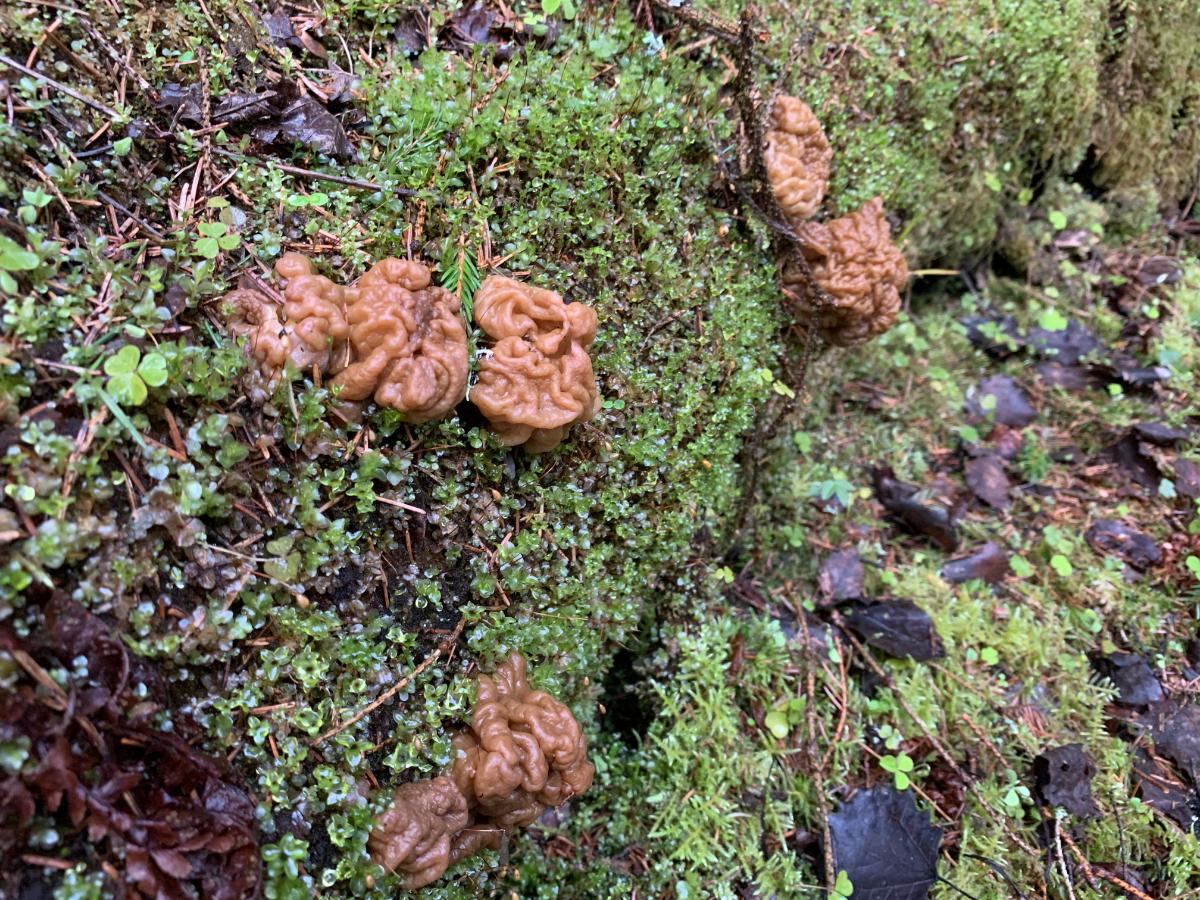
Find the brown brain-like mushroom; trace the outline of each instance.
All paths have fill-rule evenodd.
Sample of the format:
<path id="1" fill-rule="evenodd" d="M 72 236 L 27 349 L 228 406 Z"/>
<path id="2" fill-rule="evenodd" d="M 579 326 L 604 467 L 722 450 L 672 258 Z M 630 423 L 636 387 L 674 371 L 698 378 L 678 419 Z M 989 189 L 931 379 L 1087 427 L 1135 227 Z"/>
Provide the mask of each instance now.
<path id="1" fill-rule="evenodd" d="M 833 345 L 847 346 L 863 342 L 887 331 L 895 322 L 900 306 L 900 292 L 908 279 L 908 269 L 902 254 L 892 241 L 890 227 L 884 214 L 881 198 L 877 197 L 852 214 L 832 220 L 828 224 L 806 223 L 800 227 L 798 235 L 814 278 L 827 294 L 833 305 L 814 308 L 803 306 L 798 311 L 815 317 L 817 329 Z M 786 267 L 783 276 L 785 287 L 798 287 L 790 294 L 799 305 L 808 294 L 802 289 L 802 274 Z"/>
<path id="2" fill-rule="evenodd" d="M 479 676 L 477 700 L 469 729 L 454 738 L 457 755 L 451 774 L 460 791 L 466 796 L 474 814 L 491 825 L 507 828 L 532 823 L 547 807 L 556 806 L 587 790 L 593 780 L 594 768 L 587 758 L 587 745 L 581 729 L 568 708 L 548 694 L 529 687 L 525 659 L 515 652 L 498 667 L 494 676 Z"/>
<path id="3" fill-rule="evenodd" d="M 795 97 L 780 95 L 772 107 L 769 125 L 764 135 L 766 145 L 764 155 L 769 180 L 780 208 L 787 217 L 800 220 L 807 219 L 816 213 L 824 197 L 829 179 L 832 150 L 819 122 L 807 104 Z"/>
<path id="4" fill-rule="evenodd" d="M 373 396 L 378 404 L 404 412 L 409 422 L 422 423 L 445 416 L 465 395 L 468 368 L 466 335 L 454 296 L 441 287 L 431 286 L 431 271 L 419 262 L 388 258 L 374 265 L 347 294 L 348 339 L 354 360 L 341 371 L 332 383 L 341 388 L 340 398 L 355 404 Z"/>
<path id="5" fill-rule="evenodd" d="M 449 777 L 441 776 L 431 780 L 401 785 L 396 789 L 392 805 L 382 815 L 368 838 L 368 849 L 373 859 L 388 871 L 404 874 L 404 888 L 412 890 L 425 886 L 438 879 L 452 862 L 464 854 L 465 846 L 459 846 L 457 855 L 452 856 L 454 834 L 467 828 L 469 821 L 466 799 Z"/>
<path id="6" fill-rule="evenodd" d="M 475 320 L 496 343 L 489 354 L 481 359 L 477 384 L 472 388 L 471 397 L 506 446 L 522 445 L 531 453 L 547 452 L 563 440 L 571 427 L 591 419 L 599 407 L 599 396 L 588 350 L 594 340 L 597 324 L 595 312 L 581 303 L 564 304 L 558 294 L 496 275 L 485 280 L 473 298 Z"/>
<path id="7" fill-rule="evenodd" d="M 289 330 L 294 337 L 291 359 L 300 370 L 309 370 L 314 364 L 322 371 L 329 370 L 331 363 L 344 355 L 344 343 L 349 331 L 346 315 L 347 290 L 326 277 L 316 273 L 311 261 L 299 253 L 290 252 L 282 256 L 275 265 L 276 274 L 285 280 L 284 305 Z"/>

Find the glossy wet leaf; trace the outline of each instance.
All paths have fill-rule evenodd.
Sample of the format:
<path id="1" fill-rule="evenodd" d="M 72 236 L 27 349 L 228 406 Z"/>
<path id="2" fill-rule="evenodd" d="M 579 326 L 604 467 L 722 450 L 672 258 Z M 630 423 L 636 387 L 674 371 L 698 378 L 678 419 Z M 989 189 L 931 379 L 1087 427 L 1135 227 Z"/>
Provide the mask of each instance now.
<path id="1" fill-rule="evenodd" d="M 847 626 L 869 645 L 896 657 L 908 657 L 921 662 L 944 656 L 942 644 L 933 621 L 927 613 L 910 600 L 904 599 L 857 600 L 844 608 L 843 615 Z"/>
<path id="2" fill-rule="evenodd" d="M 105 374 L 112 376 L 136 373 L 141 356 L 140 350 L 136 346 L 127 344 L 115 353 L 106 358 L 103 367 Z"/>
<path id="3" fill-rule="evenodd" d="M 829 817 L 831 839 L 836 868 L 845 872 L 852 883 L 854 900 L 923 900 L 937 878 L 938 853 L 943 829 L 931 825 L 928 814 L 917 807 L 913 791 L 898 791 L 890 785 L 879 785 L 859 792 Z"/>
<path id="4" fill-rule="evenodd" d="M 167 382 L 168 372 L 166 360 L 162 355 L 156 352 L 152 352 L 147 354 L 137 368 L 138 374 L 146 385 L 153 387 L 161 386 Z"/>
<path id="5" fill-rule="evenodd" d="M 990 541 L 972 554 L 949 561 L 942 569 L 942 577 L 952 583 L 962 583 L 973 580 L 979 580 L 989 583 L 995 583 L 1001 581 L 1009 571 L 1010 561 L 1008 553 L 995 543 Z"/>
<path id="6" fill-rule="evenodd" d="M 1005 468 L 1004 462 L 997 454 L 987 454 L 967 461 L 964 468 L 965 479 L 968 486 L 976 497 L 998 510 L 1007 510 L 1011 504 L 1009 494 L 1011 487 Z"/>

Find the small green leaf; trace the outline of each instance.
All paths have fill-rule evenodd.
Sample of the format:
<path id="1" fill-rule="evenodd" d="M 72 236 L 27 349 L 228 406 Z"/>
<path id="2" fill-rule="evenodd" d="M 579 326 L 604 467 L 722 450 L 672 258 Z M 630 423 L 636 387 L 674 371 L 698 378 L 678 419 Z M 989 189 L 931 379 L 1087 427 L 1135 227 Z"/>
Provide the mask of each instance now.
<path id="1" fill-rule="evenodd" d="M 994 173 L 989 172 L 984 175 L 984 180 L 987 187 L 994 192 L 999 193 L 1002 189 L 1002 184 L 998 176 Z"/>
<path id="2" fill-rule="evenodd" d="M 231 250 L 236 248 L 240 243 L 239 237 L 235 234 L 226 234 L 216 239 L 219 247 L 224 250 Z"/>
<path id="3" fill-rule="evenodd" d="M 137 371 L 141 355 L 139 350 L 135 345 L 126 344 L 115 353 L 107 358 L 104 363 L 103 369 L 106 374 L 111 376 L 131 374 Z"/>
<path id="4" fill-rule="evenodd" d="M 996 665 L 999 660 L 999 656 L 998 652 L 995 648 L 988 646 L 990 647 L 984 647 L 980 652 L 980 657 L 985 664 L 990 665 Z"/>
<path id="5" fill-rule="evenodd" d="M 22 198 L 25 203 L 29 204 L 38 209 L 45 208 L 54 197 L 38 188 L 32 189 L 22 189 Z"/>
<path id="6" fill-rule="evenodd" d="M 147 395 L 146 385 L 136 373 L 118 373 L 109 377 L 106 388 L 118 402 L 123 405 L 138 406 L 145 402 Z"/>
<path id="7" fill-rule="evenodd" d="M 854 890 L 853 883 L 845 870 L 840 870 L 837 875 L 833 891 L 836 896 L 842 898 L 850 898 Z"/>
<path id="8" fill-rule="evenodd" d="M 40 261 L 36 254 L 23 248 L 10 238 L 0 235 L 0 269 L 8 271 L 27 271 L 37 268 Z"/>
<path id="9" fill-rule="evenodd" d="M 894 776 L 894 781 L 896 789 L 902 791 L 907 790 L 911 783 L 909 776 L 904 771 L 897 771 Z"/>
<path id="10" fill-rule="evenodd" d="M 558 11 L 562 5 L 562 0 L 542 0 L 541 4 L 543 12 L 547 15 L 553 15 L 558 12 Z"/>
<path id="11" fill-rule="evenodd" d="M 1048 213 L 1048 219 L 1051 225 L 1056 231 L 1060 231 L 1066 228 L 1068 222 L 1067 217 L 1062 211 L 1054 210 Z"/>
<path id="12" fill-rule="evenodd" d="M 1073 572 L 1073 567 L 1067 557 L 1061 554 L 1054 554 L 1050 561 L 1051 567 L 1062 577 L 1069 577 Z"/>
<path id="13" fill-rule="evenodd" d="M 1057 309 L 1051 308 L 1046 308 L 1039 318 L 1038 323 L 1040 327 L 1046 330 L 1055 332 L 1065 330 L 1068 326 L 1068 320 Z"/>
<path id="14" fill-rule="evenodd" d="M 790 730 L 786 715 L 780 710 L 776 709 L 768 712 L 764 718 L 764 723 L 773 736 L 779 739 L 786 738 Z"/>
<path id="15" fill-rule="evenodd" d="M 155 351 L 146 355 L 138 367 L 137 371 L 142 380 L 151 387 L 159 387 L 166 383 L 168 375 L 166 360 L 162 355 Z"/>
<path id="16" fill-rule="evenodd" d="M 195 243 L 195 249 L 199 254 L 207 259 L 213 259 L 219 254 L 220 248 L 217 240 L 213 238 L 200 238 Z"/>
<path id="17" fill-rule="evenodd" d="M 881 768 L 888 772 L 893 773 L 897 771 L 897 758 L 891 755 L 886 755 L 881 758 L 880 763 Z"/>
<path id="18" fill-rule="evenodd" d="M 1018 577 L 1025 578 L 1030 577 L 1034 572 L 1032 565 L 1022 557 L 1018 556 L 1013 556 L 1010 560 L 1009 566 Z"/>
<path id="19" fill-rule="evenodd" d="M 225 235 L 228 229 L 226 224 L 219 221 L 213 222 L 202 222 L 198 224 L 197 228 L 199 232 L 207 237 L 217 238 Z"/>
<path id="20" fill-rule="evenodd" d="M 115 141 L 112 146 L 114 154 L 119 157 L 123 157 L 129 154 L 132 148 L 132 138 L 128 136 Z"/>

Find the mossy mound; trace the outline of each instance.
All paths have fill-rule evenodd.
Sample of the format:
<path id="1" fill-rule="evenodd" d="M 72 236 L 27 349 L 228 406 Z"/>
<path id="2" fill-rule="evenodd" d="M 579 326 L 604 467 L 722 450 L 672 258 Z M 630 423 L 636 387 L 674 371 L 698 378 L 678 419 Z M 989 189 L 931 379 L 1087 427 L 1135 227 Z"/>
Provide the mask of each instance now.
<path id="1" fill-rule="evenodd" d="M 576 29 L 553 53 L 536 48 L 504 64 L 432 50 L 363 79 L 361 161 L 342 174 L 380 184 L 382 191 L 320 189 L 229 143 L 180 145 L 180 163 L 212 165 L 223 189 L 174 222 L 159 198 L 178 194 L 158 146 L 142 140 L 86 163 L 42 164 L 64 197 L 110 196 L 154 222 L 167 239 L 146 258 L 144 242 L 112 243 L 93 235 L 105 222 L 85 216 L 74 238 L 60 237 L 30 178 L 5 182 L 6 206 L 32 208 L 26 240 L 38 257 L 6 300 L 10 424 L 4 475 L 23 514 L 2 575 L 8 625 L 35 632 L 48 589 L 67 592 L 116 626 L 133 650 L 156 663 L 169 680 L 173 707 L 159 712 L 162 725 L 181 713 L 197 720 L 258 801 L 272 897 L 360 888 L 371 869 L 363 849 L 373 809 L 398 779 L 439 771 L 449 760 L 448 732 L 467 707 L 472 681 L 462 674 L 517 649 L 529 657 L 535 683 L 573 702 L 581 720 L 596 723 L 596 698 L 612 652 L 629 639 L 655 598 L 706 576 L 689 565 L 725 530 L 738 494 L 736 457 L 762 399 L 771 393 L 780 314 L 771 261 L 725 209 L 703 124 L 721 117 L 716 87 L 701 66 L 649 51 L 628 17 Z M 439 278 L 468 301 L 481 266 L 496 265 L 594 306 L 602 324 L 593 354 L 605 409 L 556 453 L 534 458 L 502 449 L 469 406 L 441 424 L 409 428 L 388 412 L 369 411 L 363 427 L 339 427 L 328 413 L 329 392 L 298 376 L 260 410 L 241 395 L 242 353 L 222 332 L 218 296 L 242 272 L 288 248 L 306 250 L 339 279 L 354 277 L 381 255 L 403 252 L 411 239 L 414 252 L 440 262 Z M 122 343 L 166 364 L 165 385 L 148 375 L 148 402 L 135 405 L 103 369 Z M 461 620 L 466 624 L 455 652 L 378 710 L 339 731 L 352 716 L 426 657 Z M 244 84 L 251 75 L 214 69 L 213 94 Z"/>
<path id="2" fill-rule="evenodd" d="M 793 46 L 800 46 L 790 89 L 810 103 L 825 126 L 835 150 L 831 205 L 843 214 L 878 194 L 902 223 L 911 263 L 953 262 L 986 256 L 1008 205 L 1026 205 L 1052 179 L 1077 174 L 1100 193 L 1113 191 L 1119 204 L 1148 189 L 1142 204 L 1183 202 L 1197 183 L 1197 151 L 1200 146 L 1200 12 L 1190 0 L 1113 4 L 1105 0 L 1066 0 L 1051 11 L 1016 0 L 951 0 L 947 2 L 851 0 L 828 8 L 794 11 L 768 5 L 764 13 L 772 59 L 785 60 Z M 712 4 L 733 17 L 741 3 Z"/>

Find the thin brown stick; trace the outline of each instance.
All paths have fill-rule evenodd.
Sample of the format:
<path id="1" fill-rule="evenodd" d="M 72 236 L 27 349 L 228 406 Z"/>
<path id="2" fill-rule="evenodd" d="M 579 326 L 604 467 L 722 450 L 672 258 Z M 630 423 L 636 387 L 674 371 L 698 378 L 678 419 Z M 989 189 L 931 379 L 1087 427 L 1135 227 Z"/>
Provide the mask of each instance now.
<path id="1" fill-rule="evenodd" d="M 5 55 L 0 54 L 0 63 L 12 69 L 37 80 L 73 98 L 112 119 L 119 119 L 121 114 L 116 110 L 103 103 L 78 92 L 72 88 L 34 69 L 28 67 L 16 61 Z"/>
<path id="2" fill-rule="evenodd" d="M 315 746 L 347 729 L 385 703 L 406 687 L 455 645 L 465 626 L 465 616 L 459 621 L 452 633 L 410 673 L 357 713 L 340 725 L 333 728 L 310 742 Z"/>
<path id="3" fill-rule="evenodd" d="M 329 182 L 371 191 L 384 192 L 390 189 L 372 182 L 334 174 L 326 173 L 272 161 L 268 163 L 286 173 L 313 180 Z M 213 148 L 213 153 L 240 162 L 264 162 L 260 158 L 231 152 L 220 148 Z M 416 196 L 416 190 L 394 186 L 390 191 L 399 196 Z"/>

